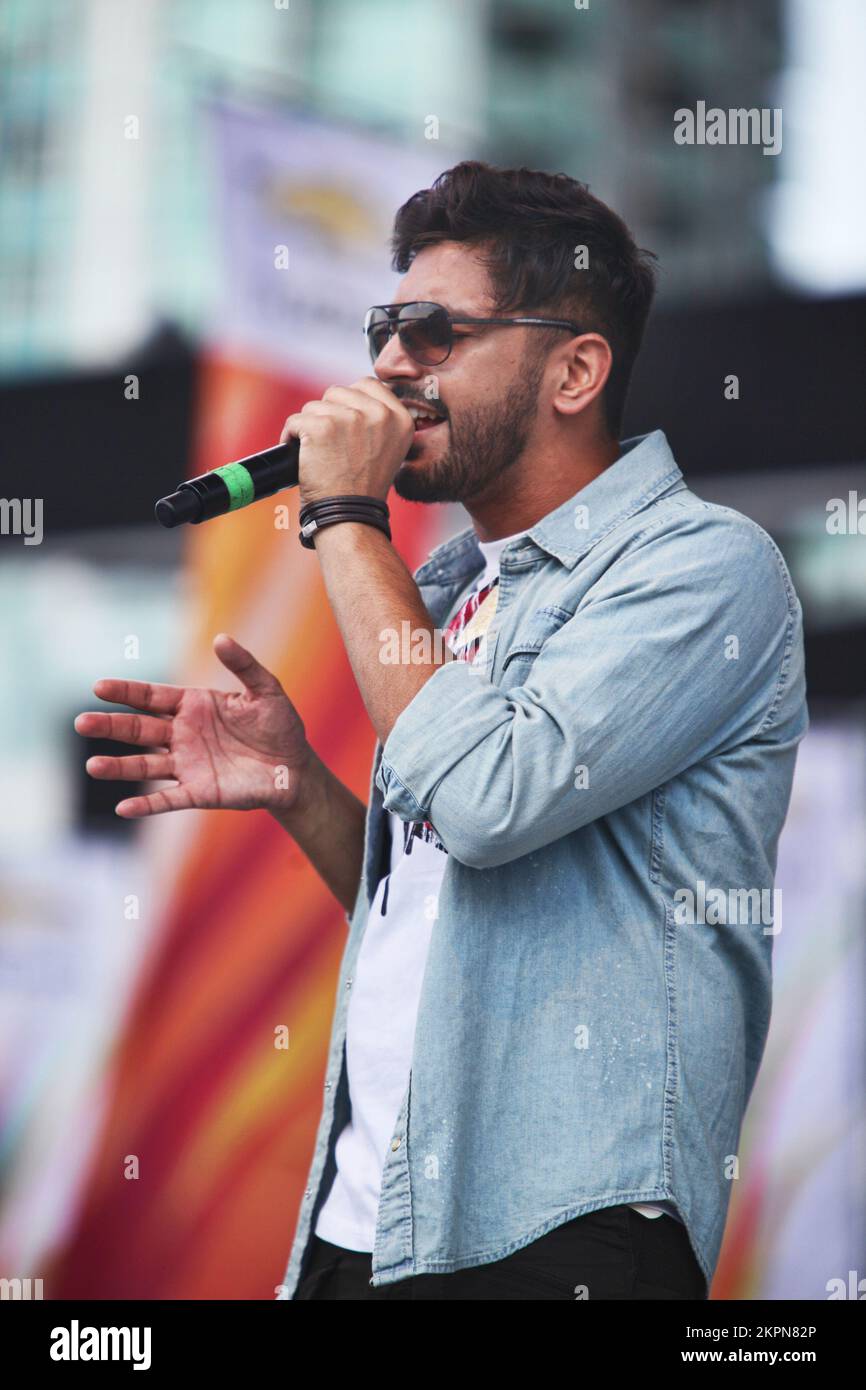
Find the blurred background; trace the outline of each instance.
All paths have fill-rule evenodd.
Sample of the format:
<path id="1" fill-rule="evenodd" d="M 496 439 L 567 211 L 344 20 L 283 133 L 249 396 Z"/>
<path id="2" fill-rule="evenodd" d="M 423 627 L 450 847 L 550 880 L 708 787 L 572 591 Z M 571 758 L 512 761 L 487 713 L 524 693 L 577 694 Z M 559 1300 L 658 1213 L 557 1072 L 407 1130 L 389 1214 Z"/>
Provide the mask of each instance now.
<path id="1" fill-rule="evenodd" d="M 84 757 L 101 749 L 73 733 L 74 714 L 99 705 L 90 688 L 100 675 L 233 687 L 209 646 L 216 631 L 228 630 L 280 675 L 320 755 L 364 798 L 374 740 L 320 586 L 315 559 L 289 530 L 277 530 L 272 502 L 180 534 L 155 524 L 152 504 L 182 479 L 275 442 L 286 416 L 329 384 L 367 372 L 360 316 L 394 289 L 385 245 L 396 206 L 466 156 L 566 171 L 614 206 L 662 263 L 659 301 L 636 373 L 624 437 L 662 427 L 693 490 L 752 515 L 783 549 L 805 610 L 811 720 L 778 861 L 784 926 L 774 943 L 776 990 L 770 1037 L 744 1130 L 714 1298 L 819 1299 L 866 1276 L 866 1042 L 864 1026 L 866 883 L 866 459 L 863 350 L 866 295 L 866 193 L 862 176 L 866 12 L 860 0 L 589 0 L 285 0 L 5 0 L 0 10 L 0 449 L 2 453 L 0 768 L 0 1276 L 43 1278 L 45 1298 L 272 1298 L 284 1271 L 318 1118 L 345 916 L 267 813 L 197 812 L 124 823 L 112 807 L 133 789 L 87 779 Z M 783 149 L 675 144 L 674 111 L 707 106 L 782 109 Z M 459 507 L 426 508 L 395 501 L 395 541 L 410 566 L 466 522 Z M 23 534 L 8 498 L 43 501 L 42 533 Z"/>

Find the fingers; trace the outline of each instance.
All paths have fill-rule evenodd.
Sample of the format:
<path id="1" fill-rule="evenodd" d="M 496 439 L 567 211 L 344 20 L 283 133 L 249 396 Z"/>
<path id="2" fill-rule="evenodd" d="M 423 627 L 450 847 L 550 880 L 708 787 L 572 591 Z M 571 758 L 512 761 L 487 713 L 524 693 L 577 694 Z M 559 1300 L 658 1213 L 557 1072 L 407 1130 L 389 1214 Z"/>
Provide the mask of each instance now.
<path id="1" fill-rule="evenodd" d="M 98 755 L 88 758 L 85 765 L 86 771 L 93 777 L 99 779 L 139 781 L 149 779 L 172 779 L 174 775 L 172 756 L 166 752 L 146 755 L 133 755 L 120 757 L 105 755 Z"/>
<path id="2" fill-rule="evenodd" d="M 324 392 L 321 402 L 311 403 L 320 406 L 324 406 L 328 412 L 335 410 L 349 410 L 366 414 L 371 411 L 371 396 L 355 388 L 338 385 L 332 385 Z M 377 406 L 382 406 L 382 402 L 376 402 Z"/>
<path id="3" fill-rule="evenodd" d="M 332 385 L 323 394 L 321 400 L 308 401 L 302 409 L 287 418 L 280 437 L 281 444 L 295 437 L 313 442 L 327 442 L 328 437 L 341 420 L 345 425 L 380 424 L 395 416 L 405 428 L 415 429 L 411 418 L 405 406 L 388 387 L 374 377 L 364 377 L 350 386 Z"/>
<path id="4" fill-rule="evenodd" d="M 137 681 L 131 681 L 109 678 L 105 678 L 94 682 L 93 691 L 98 697 L 112 703 L 125 704 L 137 709 L 158 714 L 174 714 L 177 710 L 184 692 L 183 687 Z"/>
<path id="5" fill-rule="evenodd" d="M 98 779 L 138 781 L 152 779 L 173 779 L 175 775 L 171 755 L 164 753 L 146 755 L 134 755 L 122 757 L 95 756 L 88 759 L 85 766 L 88 774 Z M 137 818 L 179 809 L 190 809 L 193 804 L 189 791 L 178 784 L 144 795 L 122 800 L 115 808 L 115 813 L 123 818 Z"/>
<path id="6" fill-rule="evenodd" d="M 350 389 L 367 395 L 379 401 L 389 409 L 400 411 L 405 411 L 405 407 L 392 390 L 377 378 L 372 375 L 361 379 L 354 383 Z"/>
<path id="7" fill-rule="evenodd" d="M 366 415 L 372 414 L 384 420 L 391 413 L 401 416 L 408 415 L 406 408 L 390 389 L 377 379 L 370 377 L 361 379 L 349 387 L 337 386 L 329 387 L 322 398 L 324 402 L 342 405 L 357 410 Z"/>
<path id="8" fill-rule="evenodd" d="M 330 408 L 322 400 L 307 402 L 302 410 L 288 417 L 280 437 L 280 443 L 286 443 L 291 438 L 295 437 L 303 441 L 308 438 L 312 440 L 325 436 L 334 424 L 335 411 L 332 403 Z M 357 414 L 357 410 L 351 413 L 344 410 L 339 413 L 347 417 L 347 423 L 354 423 L 353 416 Z"/>
<path id="9" fill-rule="evenodd" d="M 355 383 L 351 389 L 376 401 L 399 418 L 403 426 L 414 430 L 414 424 L 405 404 L 395 395 L 393 391 L 376 377 L 365 377 Z"/>
<path id="10" fill-rule="evenodd" d="M 300 438 L 300 423 L 302 418 L 299 412 L 288 417 L 285 423 L 279 439 L 279 443 L 284 444 L 293 438 Z"/>
<path id="11" fill-rule="evenodd" d="M 327 395 L 325 399 L 308 402 L 301 412 L 289 417 L 281 435 L 281 442 L 285 443 L 291 437 L 297 437 L 303 442 L 308 438 L 311 442 L 326 443 L 340 422 L 349 426 L 359 426 L 368 404 L 360 395 L 352 405 L 336 401 Z M 331 390 L 343 390 L 348 388 L 331 388 Z"/>
<path id="12" fill-rule="evenodd" d="M 173 721 L 168 718 L 157 718 L 146 715 L 87 711 L 77 716 L 73 726 L 78 733 L 86 737 L 111 739 L 118 742 L 149 747 L 170 747 Z"/>
<path id="13" fill-rule="evenodd" d="M 238 678 L 247 690 L 254 694 L 268 696 L 284 693 L 280 682 L 276 676 L 259 663 L 252 654 L 228 634 L 220 633 L 215 638 L 213 644 L 215 653 L 224 666 Z"/>
<path id="14" fill-rule="evenodd" d="M 115 808 L 115 813 L 123 818 L 139 818 L 181 809 L 192 809 L 194 804 L 189 792 L 181 786 L 163 788 L 147 795 L 130 798 L 120 802 Z"/>

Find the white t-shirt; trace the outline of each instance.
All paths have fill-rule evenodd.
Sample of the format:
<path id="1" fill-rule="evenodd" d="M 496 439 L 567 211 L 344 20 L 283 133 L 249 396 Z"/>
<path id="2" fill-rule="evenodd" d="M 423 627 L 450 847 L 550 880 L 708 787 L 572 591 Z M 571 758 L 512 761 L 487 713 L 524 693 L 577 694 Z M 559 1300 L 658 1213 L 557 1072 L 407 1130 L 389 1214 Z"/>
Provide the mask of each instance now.
<path id="1" fill-rule="evenodd" d="M 382 1175 L 386 1155 L 409 1080 L 419 999 L 441 883 L 448 854 L 430 827 L 414 826 L 391 814 L 390 872 L 377 885 L 357 960 L 347 1017 L 346 1052 L 351 1117 L 336 1141 L 335 1154 L 337 1169 L 332 1187 L 317 1219 L 316 1234 L 322 1239 L 347 1249 L 366 1252 L 373 1250 Z M 486 564 L 472 591 L 482 591 L 498 577 L 500 553 L 515 535 L 479 544 Z M 642 1214 L 654 1217 L 665 1214 L 659 1205 L 633 1204 Z"/>

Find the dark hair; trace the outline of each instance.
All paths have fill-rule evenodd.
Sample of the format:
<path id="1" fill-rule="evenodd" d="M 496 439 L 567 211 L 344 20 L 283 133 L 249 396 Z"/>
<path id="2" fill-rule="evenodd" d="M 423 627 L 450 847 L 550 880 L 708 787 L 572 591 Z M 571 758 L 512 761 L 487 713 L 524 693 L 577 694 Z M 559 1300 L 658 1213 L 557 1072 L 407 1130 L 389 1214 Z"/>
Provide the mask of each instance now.
<path id="1" fill-rule="evenodd" d="M 405 274 L 419 250 L 437 242 L 451 240 L 477 246 L 490 274 L 498 313 L 537 312 L 576 319 L 585 332 L 599 332 L 610 344 L 613 361 L 603 400 L 607 429 L 618 438 L 629 381 L 655 290 L 654 254 L 638 248 L 625 222 L 578 181 L 567 176 L 526 169 L 502 169 L 477 161 L 464 161 L 439 176 L 431 186 L 412 195 L 396 214 L 392 243 L 394 269 Z M 575 269 L 576 248 L 587 247 L 587 269 Z"/>

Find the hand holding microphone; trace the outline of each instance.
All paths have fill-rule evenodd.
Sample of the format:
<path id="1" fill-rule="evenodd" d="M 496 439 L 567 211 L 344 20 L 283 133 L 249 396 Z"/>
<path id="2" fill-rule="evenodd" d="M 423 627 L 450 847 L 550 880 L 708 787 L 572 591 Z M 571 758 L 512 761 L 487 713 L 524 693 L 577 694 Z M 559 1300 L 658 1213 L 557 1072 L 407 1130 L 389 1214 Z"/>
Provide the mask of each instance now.
<path id="1" fill-rule="evenodd" d="M 309 402 L 286 421 L 279 445 L 181 483 L 174 493 L 156 502 L 156 519 L 166 528 L 189 522 L 195 524 L 240 508 L 289 486 L 300 486 L 302 509 L 312 508 L 328 499 L 359 499 L 349 509 L 387 517 L 386 497 L 393 479 L 411 445 L 415 426 L 412 416 L 395 394 L 376 377 L 365 377 L 350 387 L 331 386 L 321 400 Z M 384 512 L 377 512 L 374 506 L 361 507 L 360 499 L 380 504 Z"/>
<path id="2" fill-rule="evenodd" d="M 302 505 L 341 494 L 355 494 L 385 500 L 396 472 L 406 457 L 413 439 L 415 425 L 412 416 L 391 390 L 375 377 L 365 377 L 350 387 L 330 386 L 320 401 L 308 402 L 301 411 L 287 418 L 281 437 L 282 444 L 294 436 L 300 439 L 299 482 Z"/>

